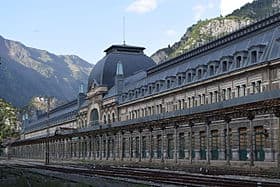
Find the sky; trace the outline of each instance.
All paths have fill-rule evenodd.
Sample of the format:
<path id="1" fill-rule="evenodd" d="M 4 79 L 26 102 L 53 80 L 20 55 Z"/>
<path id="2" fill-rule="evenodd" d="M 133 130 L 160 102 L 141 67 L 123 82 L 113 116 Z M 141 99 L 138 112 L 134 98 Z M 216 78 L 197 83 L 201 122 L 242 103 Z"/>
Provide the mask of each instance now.
<path id="1" fill-rule="evenodd" d="M 187 28 L 201 19 L 211 18 L 222 15 L 226 15 L 248 2 L 252 2 L 252 0 L 101 0 L 79 0 L 17 0 L 1 1 L 0 12 L 0 20 L 1 26 L 0 35 L 7 39 L 19 41 L 27 46 L 45 50 L 59 55 L 68 54 L 74 54 L 94 64 L 104 56 L 104 50 L 113 44 L 123 44 L 123 33 L 125 33 L 125 40 L 127 45 L 134 45 L 146 47 L 145 53 L 149 56 L 159 49 L 171 45 L 182 37 Z"/>

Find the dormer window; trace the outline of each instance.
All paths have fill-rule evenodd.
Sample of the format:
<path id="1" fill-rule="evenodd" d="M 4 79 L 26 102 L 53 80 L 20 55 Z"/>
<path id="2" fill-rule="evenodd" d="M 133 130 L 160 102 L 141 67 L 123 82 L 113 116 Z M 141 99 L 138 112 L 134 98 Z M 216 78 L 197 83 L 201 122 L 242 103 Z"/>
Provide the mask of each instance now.
<path id="1" fill-rule="evenodd" d="M 138 96 L 138 91 L 136 89 L 135 94 L 135 98 L 139 97 Z"/>
<path id="2" fill-rule="evenodd" d="M 167 83 L 167 88 L 170 88 L 171 86 L 171 82 L 168 78 Z"/>
<path id="3" fill-rule="evenodd" d="M 200 69 L 199 68 L 197 78 L 200 79 L 202 78 L 202 70 Z"/>
<path id="4" fill-rule="evenodd" d="M 222 71 L 225 72 L 227 71 L 227 61 L 223 61 L 222 64 Z"/>
<path id="5" fill-rule="evenodd" d="M 182 77 L 180 76 L 178 76 L 178 85 L 181 85 L 182 83 Z"/>
<path id="6" fill-rule="evenodd" d="M 211 65 L 209 70 L 210 72 L 209 71 L 210 76 L 214 75 L 214 67 L 215 66 Z"/>
<path id="7" fill-rule="evenodd" d="M 241 56 L 237 56 L 236 59 L 236 68 L 239 68 L 241 65 L 242 57 Z"/>
<path id="8" fill-rule="evenodd" d="M 143 87 L 141 90 L 141 96 L 144 96 L 145 94 L 145 89 Z"/>
<path id="9" fill-rule="evenodd" d="M 150 86 L 148 87 L 149 93 L 150 95 L 152 92 L 152 86 Z"/>
<path id="10" fill-rule="evenodd" d="M 192 81 L 192 73 L 188 73 L 188 80 L 187 78 L 188 82 L 190 82 Z"/>
<path id="11" fill-rule="evenodd" d="M 257 51 L 252 51 L 251 54 L 251 61 L 252 63 L 256 63 L 257 61 Z"/>
<path id="12" fill-rule="evenodd" d="M 156 84 L 156 91 L 159 92 L 160 90 L 160 84 Z"/>

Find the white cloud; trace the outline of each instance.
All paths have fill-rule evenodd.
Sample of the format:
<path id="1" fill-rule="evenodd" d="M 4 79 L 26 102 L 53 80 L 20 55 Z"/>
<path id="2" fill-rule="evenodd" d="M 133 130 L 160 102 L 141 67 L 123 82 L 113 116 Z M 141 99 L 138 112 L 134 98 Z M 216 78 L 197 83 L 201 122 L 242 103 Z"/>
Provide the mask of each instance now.
<path id="1" fill-rule="evenodd" d="M 254 0 L 221 0 L 220 5 L 221 14 L 224 16 L 229 14 L 233 12 L 234 10 L 239 8 L 247 3 L 249 3 L 253 1 Z"/>
<path id="2" fill-rule="evenodd" d="M 177 32 L 176 31 L 172 29 L 169 29 L 165 31 L 165 34 L 168 36 L 172 37 L 177 35 Z"/>
<path id="3" fill-rule="evenodd" d="M 207 10 L 208 9 L 213 9 L 214 7 L 214 3 L 211 1 L 209 1 L 208 4 L 198 4 L 193 7 L 192 8 L 192 9 L 194 13 L 194 19 L 197 20 L 202 19 L 202 18 L 204 14 Z"/>
<path id="4" fill-rule="evenodd" d="M 126 9 L 126 11 L 130 12 L 139 13 L 144 13 L 149 12 L 155 9 L 156 9 L 157 5 L 157 0 L 134 0 Z"/>

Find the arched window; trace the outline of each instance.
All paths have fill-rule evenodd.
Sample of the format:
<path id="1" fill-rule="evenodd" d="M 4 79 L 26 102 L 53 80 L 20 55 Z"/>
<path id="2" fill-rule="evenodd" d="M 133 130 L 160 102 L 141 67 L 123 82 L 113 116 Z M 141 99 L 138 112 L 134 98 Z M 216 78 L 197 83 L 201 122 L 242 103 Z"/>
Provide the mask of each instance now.
<path id="1" fill-rule="evenodd" d="M 111 121 L 110 114 L 108 114 L 107 117 L 108 122 L 110 125 Z"/>
<path id="2" fill-rule="evenodd" d="M 104 124 L 106 124 L 107 123 L 106 116 L 104 113 L 103 120 Z"/>
<path id="3" fill-rule="evenodd" d="M 98 111 L 96 108 L 91 111 L 90 120 L 91 121 L 93 125 L 98 125 L 99 120 L 99 116 Z"/>
<path id="4" fill-rule="evenodd" d="M 112 113 L 112 122 L 115 122 L 115 115 L 116 114 Z"/>

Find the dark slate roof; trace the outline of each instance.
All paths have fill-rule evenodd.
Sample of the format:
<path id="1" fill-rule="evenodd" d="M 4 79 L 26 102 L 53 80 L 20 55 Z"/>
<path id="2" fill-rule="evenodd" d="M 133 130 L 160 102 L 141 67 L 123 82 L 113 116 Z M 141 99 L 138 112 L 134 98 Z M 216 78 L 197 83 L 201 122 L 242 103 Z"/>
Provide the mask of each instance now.
<path id="1" fill-rule="evenodd" d="M 29 121 L 29 123 L 25 123 L 24 126 L 24 132 L 29 132 L 35 130 L 44 128 L 49 124 L 54 124 L 61 123 L 61 122 L 69 120 L 71 118 L 75 117 L 78 112 L 78 100 L 76 99 L 74 100 L 69 102 L 54 109 L 49 112 L 49 118 L 47 114 L 48 113 L 41 114 L 43 115 L 38 116 L 38 119 L 34 121 Z M 84 107 L 85 104 L 87 104 L 86 100 L 81 103 L 81 105 Z"/>
<path id="2" fill-rule="evenodd" d="M 280 58 L 280 29 L 279 24 L 280 18 L 280 14 L 276 14 L 276 15 L 264 20 L 248 26 L 236 32 L 225 36 L 210 43 L 210 46 L 206 45 L 195 49 L 182 55 L 169 60 L 163 63 L 153 67 L 147 70 L 147 76 L 139 81 L 128 84 L 123 88 L 123 93 L 127 93 L 129 90 L 133 90 L 142 86 L 148 85 L 149 83 L 153 83 L 159 80 L 165 80 L 165 78 L 172 76 L 176 76 L 178 73 L 185 72 L 190 69 L 194 69 L 202 65 L 207 65 L 209 62 L 219 60 L 223 57 L 229 56 L 233 56 L 236 52 L 241 51 L 248 51 L 251 47 L 260 45 L 264 45 L 265 47 L 264 53 L 256 64 L 275 59 Z M 250 59 L 248 57 L 246 62 L 242 68 L 252 65 L 248 60 Z M 217 76 L 228 72 L 219 71 L 215 76 Z M 199 80 L 200 81 L 210 78 L 207 76 Z M 228 71 L 236 70 L 237 69 L 232 69 Z M 126 78 L 129 79 L 130 77 Z M 172 89 L 173 87 L 169 88 Z"/>
<path id="3" fill-rule="evenodd" d="M 117 63 L 119 62 L 123 63 L 124 77 L 128 77 L 141 70 L 146 70 L 150 67 L 155 66 L 155 62 L 151 58 L 147 56 L 143 53 L 144 47 L 139 47 L 123 45 L 113 45 L 105 50 L 106 56 L 97 63 L 92 70 L 89 77 L 88 82 L 88 88 L 89 90 L 94 82 L 98 85 L 104 85 L 110 88 L 114 85 L 114 81 L 116 71 Z"/>

